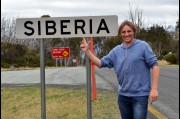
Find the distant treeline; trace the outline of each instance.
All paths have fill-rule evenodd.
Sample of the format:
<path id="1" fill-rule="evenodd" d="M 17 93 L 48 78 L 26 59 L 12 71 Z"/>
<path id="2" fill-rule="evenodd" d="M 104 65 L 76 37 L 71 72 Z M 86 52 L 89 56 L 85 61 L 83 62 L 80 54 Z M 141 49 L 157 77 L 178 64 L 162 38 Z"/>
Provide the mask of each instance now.
<path id="1" fill-rule="evenodd" d="M 11 66 L 18 67 L 40 67 L 40 46 L 39 39 L 20 39 L 16 38 L 15 33 L 15 18 L 9 17 L 1 17 L 1 67 L 6 68 Z M 156 24 L 152 26 L 148 27 L 143 27 L 141 19 L 139 22 L 134 21 L 132 11 L 130 11 L 131 15 L 130 21 L 134 22 L 137 26 L 137 33 L 136 38 L 146 41 L 150 44 L 154 52 L 157 56 L 159 60 L 163 59 L 166 60 L 172 64 L 179 64 L 179 19 L 174 29 L 175 30 L 170 30 L 162 25 L 158 25 Z M 45 51 L 45 60 L 46 66 L 68 66 L 85 65 L 85 54 L 81 50 L 79 46 L 83 38 L 51 38 L 49 39 L 44 39 Z M 121 38 L 117 36 L 113 37 L 94 37 L 94 45 L 95 55 L 100 58 L 107 54 L 111 49 L 117 45 L 121 44 L 122 42 Z M 52 59 L 51 55 L 51 51 L 53 47 L 70 47 L 70 58 L 66 59 Z M 73 59 L 77 59 L 74 64 Z M 136 14 L 142 14 L 140 12 Z"/>

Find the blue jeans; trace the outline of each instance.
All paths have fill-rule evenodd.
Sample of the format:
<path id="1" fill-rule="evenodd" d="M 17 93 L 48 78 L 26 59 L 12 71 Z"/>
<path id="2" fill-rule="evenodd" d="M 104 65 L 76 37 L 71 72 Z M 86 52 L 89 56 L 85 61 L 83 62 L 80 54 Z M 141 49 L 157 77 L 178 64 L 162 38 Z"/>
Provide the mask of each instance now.
<path id="1" fill-rule="evenodd" d="M 119 108 L 121 115 L 122 119 L 145 119 L 147 118 L 148 102 L 148 96 L 144 96 L 128 97 L 124 96 L 119 94 L 118 98 L 118 102 Z"/>

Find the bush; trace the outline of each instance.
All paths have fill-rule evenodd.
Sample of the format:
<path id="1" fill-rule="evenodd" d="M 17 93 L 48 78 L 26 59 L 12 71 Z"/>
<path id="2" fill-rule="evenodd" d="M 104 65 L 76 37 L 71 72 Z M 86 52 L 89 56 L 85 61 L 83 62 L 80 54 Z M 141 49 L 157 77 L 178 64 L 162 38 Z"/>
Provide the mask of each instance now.
<path id="1" fill-rule="evenodd" d="M 164 59 L 171 64 L 177 64 L 177 57 L 175 53 L 168 53 L 168 54 L 164 56 Z"/>
<path id="2" fill-rule="evenodd" d="M 11 65 L 5 62 L 1 62 L 1 67 L 5 68 L 9 68 L 10 66 Z"/>

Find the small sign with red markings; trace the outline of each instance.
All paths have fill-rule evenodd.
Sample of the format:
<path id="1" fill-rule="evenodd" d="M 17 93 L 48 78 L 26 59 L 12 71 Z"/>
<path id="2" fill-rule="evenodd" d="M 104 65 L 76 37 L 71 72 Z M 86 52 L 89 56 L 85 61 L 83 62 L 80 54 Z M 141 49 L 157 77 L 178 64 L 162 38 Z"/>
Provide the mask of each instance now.
<path id="1" fill-rule="evenodd" d="M 69 58 L 70 56 L 70 48 L 66 47 L 62 47 L 64 48 L 52 48 L 52 56 L 53 60 L 55 58 Z"/>

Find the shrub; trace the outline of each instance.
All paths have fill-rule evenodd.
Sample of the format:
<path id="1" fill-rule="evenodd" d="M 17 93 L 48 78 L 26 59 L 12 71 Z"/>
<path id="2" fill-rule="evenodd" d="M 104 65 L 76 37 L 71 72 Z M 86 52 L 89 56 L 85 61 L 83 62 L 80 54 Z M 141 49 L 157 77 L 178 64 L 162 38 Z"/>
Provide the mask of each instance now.
<path id="1" fill-rule="evenodd" d="M 172 64 L 176 64 L 177 62 L 177 57 L 175 53 L 168 53 L 168 54 L 164 56 L 164 59 L 168 62 Z"/>
<path id="2" fill-rule="evenodd" d="M 11 65 L 5 62 L 1 62 L 1 67 L 5 68 L 9 68 L 10 66 Z"/>

